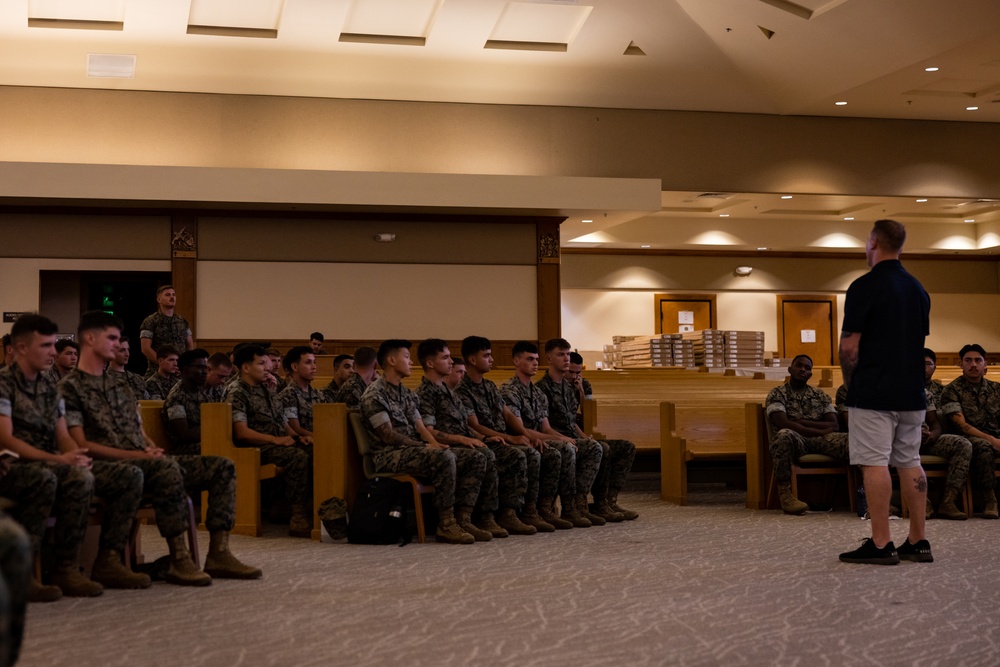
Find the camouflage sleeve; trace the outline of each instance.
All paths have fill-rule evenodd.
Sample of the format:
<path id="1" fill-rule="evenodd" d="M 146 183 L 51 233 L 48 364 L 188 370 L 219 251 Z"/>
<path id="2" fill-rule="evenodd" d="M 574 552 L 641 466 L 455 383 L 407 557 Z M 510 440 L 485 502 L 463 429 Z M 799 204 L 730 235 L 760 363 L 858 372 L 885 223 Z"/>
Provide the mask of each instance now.
<path id="1" fill-rule="evenodd" d="M 165 414 L 168 421 L 175 420 L 187 420 L 186 410 L 182 401 L 178 400 L 177 396 L 173 391 L 165 400 L 163 408 Z"/>
<path id="2" fill-rule="evenodd" d="M 835 400 L 835 406 L 838 413 L 848 412 L 846 403 L 847 397 L 847 386 L 842 384 L 837 390 Z"/>
<path id="3" fill-rule="evenodd" d="M 522 418 L 521 407 L 518 397 L 506 383 L 500 389 L 501 398 L 503 402 L 508 408 L 514 416 L 520 419 Z"/>
<path id="4" fill-rule="evenodd" d="M 297 391 L 293 386 L 287 386 L 279 392 L 278 397 L 281 402 L 283 410 L 283 415 L 286 422 L 292 419 L 299 419 L 299 409 L 297 398 L 292 392 Z"/>
<path id="5" fill-rule="evenodd" d="M 59 394 L 63 402 L 65 410 L 66 427 L 84 426 L 84 406 L 76 387 L 72 383 L 65 381 L 61 381 L 57 386 Z"/>
<path id="6" fill-rule="evenodd" d="M 144 319 L 140 326 L 140 338 L 153 339 L 154 333 L 153 314 Z"/>
<path id="7" fill-rule="evenodd" d="M 538 401 L 537 405 L 538 407 L 536 415 L 536 419 L 540 422 L 549 418 L 549 404 L 548 399 L 544 392 L 538 390 Z"/>
<path id="8" fill-rule="evenodd" d="M 0 375 L 0 416 L 12 417 L 12 410 L 13 388 L 12 382 L 8 381 L 8 374 Z"/>
<path id="9" fill-rule="evenodd" d="M 427 427 L 434 427 L 436 423 L 436 408 L 433 394 L 435 393 L 430 385 L 422 382 L 415 393 L 417 408 L 417 417 L 421 419 Z"/>
<path id="10" fill-rule="evenodd" d="M 925 390 L 925 408 L 926 412 L 936 412 L 938 408 L 936 403 L 932 395 L 929 391 Z"/>
<path id="11" fill-rule="evenodd" d="M 589 381 L 585 378 L 581 378 L 582 382 L 584 397 L 588 399 L 593 399 L 593 391 L 592 386 Z"/>
<path id="12" fill-rule="evenodd" d="M 962 405 L 956 390 L 950 384 L 944 388 L 939 401 L 939 408 L 942 413 L 949 416 L 955 414 L 963 414 Z"/>
<path id="13" fill-rule="evenodd" d="M 232 417 L 234 423 L 240 422 L 245 423 L 248 421 L 247 414 L 249 408 L 246 394 L 242 391 L 238 385 L 230 385 L 225 397 L 225 402 L 231 403 L 232 407 Z"/>
<path id="14" fill-rule="evenodd" d="M 827 393 L 821 390 L 817 389 L 817 392 L 823 402 L 824 406 L 824 412 L 827 414 L 836 414 L 837 410 L 833 402 Z"/>
<path id="15" fill-rule="evenodd" d="M 383 398 L 379 392 L 370 391 L 366 391 L 361 400 L 361 413 L 365 420 L 367 420 L 372 429 L 376 429 L 382 425 L 391 422 L 389 407 L 384 403 Z"/>
<path id="16" fill-rule="evenodd" d="M 766 397 L 764 406 L 766 414 L 769 416 L 774 413 L 779 412 L 786 412 L 786 408 L 783 402 L 783 397 L 780 391 L 780 388 L 775 388 L 770 391 Z"/>
<path id="17" fill-rule="evenodd" d="M 411 403 L 411 418 L 414 424 L 419 420 L 421 421 L 424 420 L 418 407 L 416 398 L 412 391 L 408 393 L 408 399 Z"/>

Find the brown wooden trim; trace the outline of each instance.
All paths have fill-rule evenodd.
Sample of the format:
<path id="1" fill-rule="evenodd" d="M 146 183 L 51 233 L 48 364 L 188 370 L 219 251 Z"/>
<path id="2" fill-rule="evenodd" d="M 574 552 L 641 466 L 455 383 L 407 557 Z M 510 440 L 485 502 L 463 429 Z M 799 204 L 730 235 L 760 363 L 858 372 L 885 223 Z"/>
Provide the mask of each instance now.
<path id="1" fill-rule="evenodd" d="M 561 323 L 561 292 L 559 230 L 561 219 L 557 222 L 549 220 L 536 222 L 536 255 L 537 259 L 536 270 L 537 300 L 537 339 L 543 341 L 562 336 Z"/>
<path id="2" fill-rule="evenodd" d="M 711 328 L 718 329 L 718 319 L 717 296 L 715 293 L 695 293 L 687 292 L 685 293 L 658 293 L 654 294 L 654 316 L 655 334 L 662 334 L 661 309 L 661 301 L 666 300 L 679 300 L 710 301 L 710 322 L 713 324 Z"/>
<path id="3" fill-rule="evenodd" d="M 783 328 L 783 302 L 788 301 L 831 303 L 831 317 L 830 328 L 832 353 L 834 365 L 839 365 L 839 330 L 838 326 L 839 320 L 837 302 L 837 295 L 833 294 L 776 294 L 776 308 L 777 326 L 776 333 L 779 358 L 785 358 Z"/>
<path id="4" fill-rule="evenodd" d="M 173 216 L 171 220 L 171 239 L 168 240 L 173 250 L 171 254 L 171 280 L 177 296 L 176 312 L 187 320 L 193 332 L 197 335 L 197 265 L 198 219 L 193 216 Z M 194 243 L 194 256 L 190 256 L 188 251 L 175 249 L 177 245 L 175 241 L 176 237 L 183 233 L 189 234 Z"/>
<path id="5" fill-rule="evenodd" d="M 756 258 L 828 259 L 864 260 L 865 252 L 855 252 L 757 251 L 697 250 L 681 249 L 569 248 L 563 247 L 562 255 L 631 256 L 705 257 Z M 953 254 L 907 253 L 902 254 L 902 260 L 969 261 L 1000 262 L 1000 255 L 969 254 L 965 251 L 953 251 Z"/>

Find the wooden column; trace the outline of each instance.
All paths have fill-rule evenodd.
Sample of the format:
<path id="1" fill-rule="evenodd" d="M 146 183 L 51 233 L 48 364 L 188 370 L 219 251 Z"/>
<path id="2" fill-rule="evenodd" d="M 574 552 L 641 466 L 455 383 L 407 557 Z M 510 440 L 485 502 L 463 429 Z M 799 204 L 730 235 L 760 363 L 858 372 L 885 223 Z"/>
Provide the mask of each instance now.
<path id="1" fill-rule="evenodd" d="M 537 269 L 537 337 L 540 342 L 561 336 L 561 293 L 560 270 L 560 243 L 559 226 L 562 220 L 536 221 Z"/>
<path id="2" fill-rule="evenodd" d="M 197 217 L 190 215 L 173 215 L 171 223 L 171 263 L 172 281 L 177 297 L 176 312 L 187 320 L 197 342 L 198 332 L 196 319 L 197 305 L 197 257 L 198 237 L 197 233 L 198 221 Z"/>

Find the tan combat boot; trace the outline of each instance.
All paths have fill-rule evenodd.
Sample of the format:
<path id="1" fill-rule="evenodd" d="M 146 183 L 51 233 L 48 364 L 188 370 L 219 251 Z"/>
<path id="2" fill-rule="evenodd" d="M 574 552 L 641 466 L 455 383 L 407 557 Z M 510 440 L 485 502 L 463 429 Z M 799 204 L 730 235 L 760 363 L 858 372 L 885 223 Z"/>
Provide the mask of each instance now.
<path id="1" fill-rule="evenodd" d="M 212 582 L 211 576 L 200 570 L 193 560 L 185 542 L 185 534 L 183 533 L 167 540 L 169 549 L 169 567 L 164 579 L 169 583 L 187 586 L 209 586 Z"/>
<path id="2" fill-rule="evenodd" d="M 440 542 L 455 544 L 473 544 L 475 539 L 472 535 L 464 531 L 457 523 L 452 509 L 448 509 L 439 511 L 439 521 L 436 533 L 436 540 Z"/>
<path id="3" fill-rule="evenodd" d="M 953 489 L 946 489 L 944 496 L 939 506 L 937 514 L 940 518 L 952 520 L 966 520 L 968 517 L 966 513 L 959 510 L 955 503 L 958 492 Z"/>
<path id="4" fill-rule="evenodd" d="M 151 587 L 151 578 L 146 574 L 133 572 L 123 564 L 117 550 L 107 549 L 100 549 L 91 572 L 91 579 L 110 589 L 141 589 Z"/>
<path id="5" fill-rule="evenodd" d="M 785 513 L 795 515 L 803 515 L 808 511 L 809 507 L 806 503 L 801 501 L 794 496 L 792 492 L 791 483 L 786 483 L 782 484 L 778 484 L 778 490 L 781 507 Z"/>
<path id="6" fill-rule="evenodd" d="M 512 508 L 505 508 L 500 510 L 496 523 L 505 530 L 508 534 L 519 535 L 532 535 L 538 532 L 537 528 L 522 522 Z"/>
<path id="7" fill-rule="evenodd" d="M 534 504 L 526 504 L 522 509 L 520 518 L 524 524 L 534 527 L 539 532 L 554 532 L 556 527 L 544 519 L 539 513 L 538 507 Z"/>
<path id="8" fill-rule="evenodd" d="M 623 514 L 618 512 L 611 508 L 607 498 L 599 499 L 595 498 L 595 502 L 591 508 L 591 513 L 595 514 L 606 522 L 622 522 L 626 519 Z"/>
<path id="9" fill-rule="evenodd" d="M 609 507 L 613 510 L 623 515 L 625 520 L 629 520 L 629 521 L 637 519 L 640 515 L 636 512 L 622 507 L 618 504 L 618 499 L 619 491 L 609 491 L 608 500 Z"/>
<path id="10" fill-rule="evenodd" d="M 476 542 L 486 542 L 493 539 L 493 535 L 489 532 L 478 527 L 471 520 L 472 508 L 466 507 L 459 507 L 456 514 L 456 522 L 461 529 L 472 536 Z"/>
<path id="11" fill-rule="evenodd" d="M 505 538 L 509 537 L 509 532 L 502 526 L 498 524 L 492 512 L 483 512 L 480 517 L 479 521 L 475 523 L 477 527 L 490 533 L 493 538 Z"/>
<path id="12" fill-rule="evenodd" d="M 574 498 L 574 502 L 577 510 L 581 515 L 591 522 L 591 525 L 596 526 L 602 526 L 606 524 L 607 520 L 597 514 L 590 511 L 588 501 L 588 497 L 586 493 L 578 493 Z"/>
<path id="13" fill-rule="evenodd" d="M 538 509 L 540 518 L 558 530 L 573 529 L 573 523 L 565 519 L 561 518 L 555 509 L 555 499 L 540 499 Z"/>
<path id="14" fill-rule="evenodd" d="M 204 572 L 213 578 L 248 579 L 256 579 L 262 577 L 262 571 L 258 568 L 247 565 L 238 560 L 231 552 L 228 545 L 229 531 L 215 531 L 210 534 L 210 544 L 204 567 Z"/>
<path id="15" fill-rule="evenodd" d="M 985 519 L 991 519 L 993 520 L 1000 519 L 1000 512 L 998 512 L 998 502 L 994 491 L 991 490 L 986 492 L 984 499 L 984 510 L 982 516 Z"/>
<path id="16" fill-rule="evenodd" d="M 63 595 L 61 590 L 58 586 L 42 584 L 32 575 L 27 592 L 27 598 L 29 602 L 53 602 L 59 600 Z"/>
<path id="17" fill-rule="evenodd" d="M 82 575 L 78 561 L 75 559 L 58 564 L 53 571 L 50 578 L 52 583 L 60 588 L 63 594 L 69 597 L 94 597 L 103 594 L 103 586 L 99 583 L 86 578 Z"/>
<path id="18" fill-rule="evenodd" d="M 574 528 L 584 528 L 593 526 L 591 521 L 581 513 L 576 505 L 576 499 L 572 496 L 563 497 L 561 501 L 562 507 L 560 518 L 570 522 Z"/>
<path id="19" fill-rule="evenodd" d="M 305 506 L 300 504 L 292 505 L 292 515 L 290 520 L 288 534 L 293 537 L 299 537 L 310 538 L 312 534 L 313 523 L 310 520 Z"/>

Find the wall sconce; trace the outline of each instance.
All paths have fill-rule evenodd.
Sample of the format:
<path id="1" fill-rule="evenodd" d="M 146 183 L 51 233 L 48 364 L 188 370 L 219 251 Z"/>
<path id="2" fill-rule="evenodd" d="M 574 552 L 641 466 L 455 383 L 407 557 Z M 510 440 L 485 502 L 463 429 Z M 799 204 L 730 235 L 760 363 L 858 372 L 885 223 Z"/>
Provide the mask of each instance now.
<path id="1" fill-rule="evenodd" d="M 753 270 L 753 267 L 743 265 L 745 266 L 739 266 L 735 268 L 734 273 L 737 277 L 746 277 L 750 276 Z"/>

